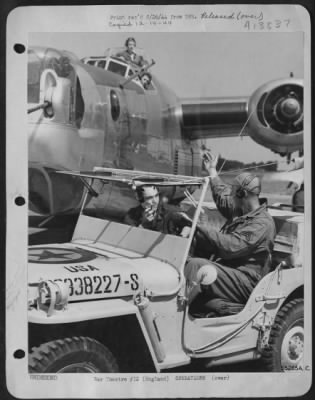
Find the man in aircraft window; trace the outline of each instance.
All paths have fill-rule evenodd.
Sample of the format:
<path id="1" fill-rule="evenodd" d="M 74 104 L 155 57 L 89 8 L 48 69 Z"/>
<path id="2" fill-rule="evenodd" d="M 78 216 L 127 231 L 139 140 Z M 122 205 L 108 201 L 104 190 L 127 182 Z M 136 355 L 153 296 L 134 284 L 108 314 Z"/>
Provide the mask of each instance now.
<path id="1" fill-rule="evenodd" d="M 167 204 L 167 198 L 160 198 L 160 195 L 156 186 L 140 186 L 136 188 L 136 197 L 140 204 L 136 207 L 129 210 L 124 219 L 124 223 L 130 225 L 161 232 L 167 233 L 167 219 L 172 212 L 179 211 L 178 207 Z"/>
<path id="2" fill-rule="evenodd" d="M 190 305 L 190 312 L 194 315 L 204 316 L 213 313 L 218 313 L 218 304 L 217 299 L 221 299 L 220 315 L 225 315 L 237 312 L 245 305 L 252 291 L 261 278 L 269 271 L 274 240 L 276 232 L 274 222 L 266 208 L 266 204 L 260 204 L 259 197 L 261 186 L 258 176 L 247 173 L 243 173 L 234 178 L 232 185 L 225 184 L 218 176 L 216 169 L 218 158 L 209 151 L 204 154 L 204 163 L 210 177 L 210 182 L 213 198 L 219 211 L 227 220 L 220 232 L 208 225 L 198 226 L 200 233 L 198 246 L 208 253 L 202 258 L 190 258 L 185 267 L 185 273 L 190 276 L 197 276 L 199 270 L 204 270 L 204 273 L 199 274 L 202 279 L 197 282 L 200 286 L 201 291 Z M 214 260 L 208 261 L 211 254 Z"/>
<path id="3" fill-rule="evenodd" d="M 137 54 L 134 50 L 136 46 L 136 42 L 134 38 L 130 37 L 126 39 L 125 44 L 126 49 L 116 54 L 116 57 L 122 57 L 125 61 L 130 62 L 139 66 L 142 67 L 147 64 L 147 63 L 141 55 Z"/>
<path id="4" fill-rule="evenodd" d="M 148 72 L 144 72 L 141 76 L 140 78 L 142 85 L 145 90 L 148 90 L 151 84 L 152 79 L 152 75 Z"/>

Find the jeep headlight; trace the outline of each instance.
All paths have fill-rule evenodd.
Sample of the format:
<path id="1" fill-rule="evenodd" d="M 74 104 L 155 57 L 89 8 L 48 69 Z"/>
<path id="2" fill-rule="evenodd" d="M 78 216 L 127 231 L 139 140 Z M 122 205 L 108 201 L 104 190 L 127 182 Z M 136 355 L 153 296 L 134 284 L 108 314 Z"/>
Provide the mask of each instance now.
<path id="1" fill-rule="evenodd" d="M 47 310 L 47 316 L 51 316 L 54 310 L 59 310 L 63 309 L 67 305 L 69 296 L 69 286 L 63 282 L 56 282 L 49 280 L 47 281 L 43 281 L 39 283 L 38 290 L 38 295 L 37 302 L 38 308 L 42 309 Z"/>

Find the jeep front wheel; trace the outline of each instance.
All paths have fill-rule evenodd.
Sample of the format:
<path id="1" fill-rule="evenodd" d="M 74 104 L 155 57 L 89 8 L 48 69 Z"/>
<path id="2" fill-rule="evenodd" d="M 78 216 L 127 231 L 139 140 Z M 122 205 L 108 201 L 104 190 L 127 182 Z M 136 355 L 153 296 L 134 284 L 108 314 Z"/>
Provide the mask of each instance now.
<path id="1" fill-rule="evenodd" d="M 290 301 L 281 308 L 277 315 L 271 330 L 268 347 L 264 349 L 262 356 L 262 360 L 267 371 L 272 371 L 276 372 L 298 370 L 302 368 L 304 345 L 304 304 L 303 299 L 296 299 Z"/>
<path id="2" fill-rule="evenodd" d="M 53 341 L 42 344 L 38 347 L 34 347 L 29 355 L 29 373 L 90 373 L 113 372 L 118 372 L 119 370 L 116 360 L 110 351 L 103 345 L 97 341 L 88 337 L 73 337 Z"/>

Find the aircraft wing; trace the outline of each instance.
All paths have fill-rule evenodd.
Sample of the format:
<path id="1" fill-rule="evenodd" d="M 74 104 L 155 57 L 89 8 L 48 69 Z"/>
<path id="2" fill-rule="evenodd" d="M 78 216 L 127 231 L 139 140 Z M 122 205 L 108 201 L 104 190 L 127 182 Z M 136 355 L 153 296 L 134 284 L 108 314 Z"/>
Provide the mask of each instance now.
<path id="1" fill-rule="evenodd" d="M 268 179 L 276 181 L 283 181 L 292 182 L 296 184 L 297 184 L 299 188 L 304 181 L 304 167 L 300 169 L 290 171 L 278 172 L 273 173 L 268 176 Z"/>
<path id="2" fill-rule="evenodd" d="M 181 101 L 182 115 L 182 130 L 185 136 L 191 140 L 206 138 L 225 137 L 231 137 L 239 135 L 248 118 L 247 111 L 248 98 L 240 97 L 233 97 L 223 99 L 216 98 L 206 99 L 208 98 L 184 99 Z M 241 136 L 248 134 L 246 127 Z"/>
<path id="3" fill-rule="evenodd" d="M 229 137 L 243 135 L 248 135 L 259 144 L 281 155 L 286 155 L 298 151 L 303 151 L 303 80 L 291 77 L 267 82 L 261 86 L 249 97 L 240 97 L 220 99 L 184 99 L 181 103 L 181 125 L 183 136 L 189 140 L 193 140 L 220 137 Z"/>

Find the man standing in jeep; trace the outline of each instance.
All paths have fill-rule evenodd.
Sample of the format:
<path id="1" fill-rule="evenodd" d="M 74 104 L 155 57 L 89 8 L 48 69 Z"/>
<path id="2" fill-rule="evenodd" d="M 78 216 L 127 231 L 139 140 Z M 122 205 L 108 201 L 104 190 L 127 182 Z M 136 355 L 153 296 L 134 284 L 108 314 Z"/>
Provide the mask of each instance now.
<path id="1" fill-rule="evenodd" d="M 251 292 L 262 277 L 269 271 L 274 240 L 276 233 L 274 221 L 266 208 L 266 204 L 260 204 L 259 197 L 261 186 L 258 176 L 247 173 L 243 173 L 237 176 L 231 185 L 225 184 L 218 176 L 216 169 L 218 158 L 209 151 L 204 154 L 204 163 L 210 177 L 210 182 L 213 198 L 219 211 L 228 220 L 219 232 L 210 226 L 201 224 L 198 228 L 202 234 L 198 238 L 198 247 L 206 251 L 206 258 L 191 258 L 184 269 L 190 276 L 205 265 L 210 265 L 213 271 L 213 282 L 209 285 L 209 278 L 205 284 L 200 282 L 201 293 L 195 298 L 190 307 L 190 312 L 205 315 L 217 310 L 217 303 L 215 299 L 222 299 L 225 305 L 220 309 L 221 315 L 237 312 L 244 306 Z M 214 256 L 215 262 L 209 260 L 210 255 Z"/>

